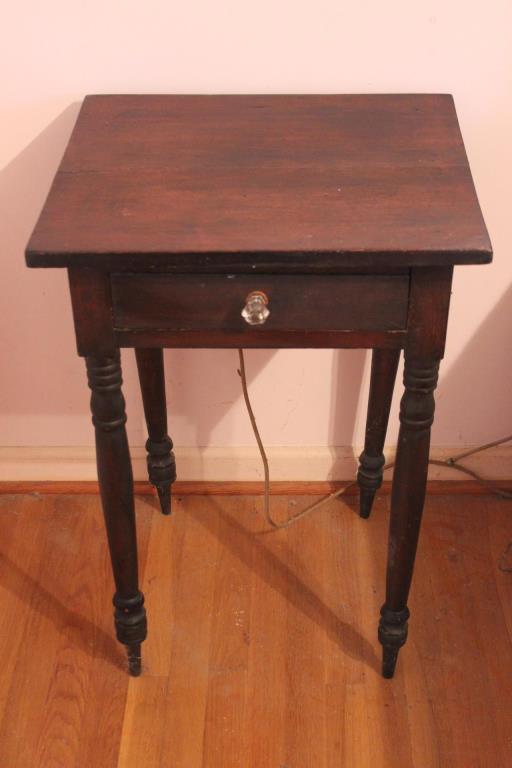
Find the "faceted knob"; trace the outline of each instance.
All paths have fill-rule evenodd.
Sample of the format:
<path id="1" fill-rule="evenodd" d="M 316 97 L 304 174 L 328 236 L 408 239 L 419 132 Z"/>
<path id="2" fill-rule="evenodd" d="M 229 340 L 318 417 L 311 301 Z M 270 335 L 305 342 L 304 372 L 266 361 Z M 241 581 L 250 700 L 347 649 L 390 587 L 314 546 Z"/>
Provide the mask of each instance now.
<path id="1" fill-rule="evenodd" d="M 264 292 L 260 291 L 252 291 L 246 298 L 246 303 L 241 313 L 242 316 L 249 325 L 260 325 L 264 324 L 269 316 L 270 312 L 267 306 L 268 304 L 268 298 Z"/>

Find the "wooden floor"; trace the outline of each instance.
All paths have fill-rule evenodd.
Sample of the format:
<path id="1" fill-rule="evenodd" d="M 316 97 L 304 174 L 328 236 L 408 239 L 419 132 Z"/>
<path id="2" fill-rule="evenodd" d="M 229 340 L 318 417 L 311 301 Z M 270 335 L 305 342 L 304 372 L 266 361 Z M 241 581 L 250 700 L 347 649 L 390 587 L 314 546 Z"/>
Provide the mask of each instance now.
<path id="1" fill-rule="evenodd" d="M 110 572 L 98 496 L 0 495 L 0 767 L 5 768 L 236 768 L 363 768 L 370 767 L 509 768 L 512 764 L 512 576 L 512 553 L 502 556 L 512 538 L 512 504 L 486 496 L 429 497 L 410 606 L 412 615 L 408 645 L 402 650 L 394 681 L 380 678 L 376 626 L 383 593 L 389 497 L 379 498 L 372 519 L 362 522 L 354 512 L 355 499 L 333 502 L 285 531 L 267 532 L 263 521 L 261 497 L 190 496 L 175 500 L 173 518 L 161 517 L 151 496 L 137 498 L 142 577 L 150 623 L 142 678 L 127 678 L 123 651 L 113 639 Z M 298 511 L 308 498 L 273 497 L 274 514 L 281 517 Z"/>

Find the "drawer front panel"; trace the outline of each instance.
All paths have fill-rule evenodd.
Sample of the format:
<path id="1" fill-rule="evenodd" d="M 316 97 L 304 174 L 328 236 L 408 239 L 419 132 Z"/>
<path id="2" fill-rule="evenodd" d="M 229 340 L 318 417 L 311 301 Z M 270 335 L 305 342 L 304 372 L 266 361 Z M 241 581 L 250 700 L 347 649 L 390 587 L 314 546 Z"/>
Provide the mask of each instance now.
<path id="1" fill-rule="evenodd" d="M 409 280 L 408 274 L 386 275 L 188 275 L 118 273 L 111 276 L 114 326 L 117 331 L 167 331 L 176 332 L 215 331 L 239 334 L 255 334 L 273 331 L 389 331 L 406 329 Z M 269 316 L 263 325 L 249 325 L 241 315 L 248 294 L 254 291 L 263 292 L 268 298 Z"/>

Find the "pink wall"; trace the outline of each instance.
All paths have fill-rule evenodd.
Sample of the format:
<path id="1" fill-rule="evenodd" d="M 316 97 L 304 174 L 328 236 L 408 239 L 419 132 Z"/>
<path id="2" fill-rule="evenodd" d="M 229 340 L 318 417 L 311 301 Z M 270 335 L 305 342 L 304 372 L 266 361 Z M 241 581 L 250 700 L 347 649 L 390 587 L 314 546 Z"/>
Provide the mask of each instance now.
<path id="1" fill-rule="evenodd" d="M 512 351 L 512 141 L 512 6 L 508 0 L 481 3 L 458 0 L 425 3 L 322 0 L 245 3 L 228 0 L 179 3 L 169 0 L 73 3 L 51 0 L 43 4 L 17 3 L 4 10 L 0 60 L 3 81 L 0 96 L 0 244 L 2 255 L 0 346 L 0 446 L 89 445 L 92 438 L 83 365 L 75 354 L 65 273 L 29 270 L 24 267 L 23 250 L 71 130 L 80 100 L 87 92 L 453 92 L 477 188 L 495 250 L 493 266 L 457 269 L 446 359 L 442 371 L 433 441 L 437 445 L 475 444 L 512 431 Z M 255 352 L 246 356 L 254 402 L 264 440 L 269 445 L 349 445 L 362 443 L 369 360 L 364 352 L 297 351 Z M 178 445 L 245 445 L 254 442 L 240 396 L 236 351 L 185 351 L 167 353 L 169 398 L 172 405 L 172 433 Z M 132 353 L 123 354 L 130 437 L 135 446 L 143 443 L 143 427 Z"/>

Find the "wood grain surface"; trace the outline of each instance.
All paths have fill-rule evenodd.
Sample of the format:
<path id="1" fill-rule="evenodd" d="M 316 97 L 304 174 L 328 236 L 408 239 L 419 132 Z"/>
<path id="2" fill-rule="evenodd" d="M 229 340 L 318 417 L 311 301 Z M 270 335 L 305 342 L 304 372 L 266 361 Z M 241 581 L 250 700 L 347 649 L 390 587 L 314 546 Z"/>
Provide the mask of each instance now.
<path id="1" fill-rule="evenodd" d="M 84 100 L 73 134 L 26 252 L 29 266 L 93 266 L 105 269 L 145 269 L 201 265 L 224 270 L 229 263 L 251 270 L 262 264 L 318 265 L 327 270 L 345 267 L 420 266 L 488 262 L 491 257 L 491 247 L 476 196 L 452 98 L 448 95 L 208 96 L 89 96 Z"/>
<path id="2" fill-rule="evenodd" d="M 269 532 L 264 525 L 261 497 L 176 497 L 171 519 L 160 515 L 156 498 L 136 497 L 142 581 L 150 621 L 142 678 L 127 678 L 123 650 L 114 640 L 111 625 L 111 577 L 99 501 L 96 496 L 0 495 L 0 606 L 3 624 L 0 633 L 0 764 L 14 768 L 168 768 L 332 768 L 340 765 L 361 768 L 507 768 L 512 762 L 512 574 L 512 553 L 504 554 L 512 536 L 511 504 L 491 497 L 438 496 L 428 497 L 410 606 L 415 618 L 393 682 L 381 678 L 376 626 L 382 597 L 389 497 L 377 496 L 370 522 L 358 518 L 356 498 L 330 504 L 285 531 Z M 298 511 L 309 497 L 273 497 L 274 515 L 281 520 Z"/>
<path id="3" fill-rule="evenodd" d="M 409 297 L 409 275 L 323 275 L 313 278 L 309 275 L 185 275 L 122 273 L 111 275 L 113 320 L 114 330 L 170 330 L 176 332 L 196 331 L 206 335 L 210 330 L 249 336 L 264 330 L 267 337 L 271 332 L 288 330 L 306 332 L 340 330 L 393 331 L 406 329 Z M 270 314 L 263 327 L 248 325 L 240 314 L 251 291 L 260 291 L 266 294 Z"/>

